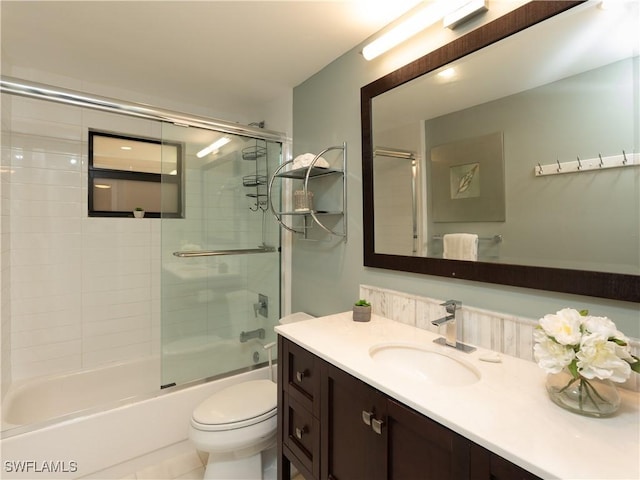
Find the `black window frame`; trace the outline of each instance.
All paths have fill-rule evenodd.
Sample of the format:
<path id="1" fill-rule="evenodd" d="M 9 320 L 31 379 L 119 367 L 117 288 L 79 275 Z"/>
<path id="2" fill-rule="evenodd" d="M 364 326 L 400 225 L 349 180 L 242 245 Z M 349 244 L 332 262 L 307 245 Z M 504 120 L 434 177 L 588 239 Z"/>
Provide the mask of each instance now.
<path id="1" fill-rule="evenodd" d="M 183 206 L 184 184 L 183 174 L 184 170 L 183 144 L 179 142 L 169 142 L 154 138 L 134 136 L 111 132 L 89 129 L 88 134 L 88 217 L 133 217 L 133 211 L 114 211 L 94 210 L 93 194 L 96 180 L 101 179 L 127 180 L 160 183 L 173 183 L 177 185 L 178 192 L 177 199 L 177 213 L 150 212 L 145 210 L 145 218 L 184 218 Z M 172 175 L 159 173 L 139 172 L 95 167 L 93 162 L 94 140 L 95 136 L 107 137 L 163 145 L 171 145 L 176 147 L 177 151 L 176 174 Z"/>

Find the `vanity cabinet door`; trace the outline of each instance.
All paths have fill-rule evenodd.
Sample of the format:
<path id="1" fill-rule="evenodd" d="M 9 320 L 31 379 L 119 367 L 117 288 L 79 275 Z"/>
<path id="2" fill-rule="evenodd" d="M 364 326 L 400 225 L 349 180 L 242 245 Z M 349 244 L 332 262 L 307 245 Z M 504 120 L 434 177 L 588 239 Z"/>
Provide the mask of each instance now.
<path id="1" fill-rule="evenodd" d="M 322 436 L 321 455 L 321 479 L 344 479 L 441 480 L 469 480 L 469 441 L 438 423 L 393 400 L 370 386 L 328 363 L 322 376 L 321 425 Z"/>
<path id="2" fill-rule="evenodd" d="M 469 479 L 469 451 L 470 441 L 436 422 L 393 400 L 389 399 L 387 404 L 388 470 L 387 478 L 397 480 L 413 480 L 417 479 L 426 480 L 464 480 Z"/>
<path id="3" fill-rule="evenodd" d="M 494 453 L 474 443 L 471 443 L 470 452 L 471 478 L 479 480 L 541 480 L 540 478 Z"/>
<path id="4" fill-rule="evenodd" d="M 386 438 L 387 430 L 384 421 L 386 414 L 386 397 L 368 385 L 326 362 L 323 369 L 321 388 L 321 478 L 337 480 L 386 480 Z"/>

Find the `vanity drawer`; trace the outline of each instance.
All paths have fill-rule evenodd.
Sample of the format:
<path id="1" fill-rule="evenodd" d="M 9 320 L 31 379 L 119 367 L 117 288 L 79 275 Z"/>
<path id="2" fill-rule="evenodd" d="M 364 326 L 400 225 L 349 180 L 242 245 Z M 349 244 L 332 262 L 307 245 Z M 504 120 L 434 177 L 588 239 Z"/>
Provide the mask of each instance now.
<path id="1" fill-rule="evenodd" d="M 311 353 L 299 346 L 283 338 L 283 352 L 281 355 L 283 363 L 285 385 L 288 395 L 310 411 L 313 415 L 318 416 L 319 412 L 319 405 L 320 365 L 316 357 Z"/>
<path id="2" fill-rule="evenodd" d="M 311 412 L 293 399 L 289 397 L 284 399 L 284 443 L 302 465 L 304 468 L 313 473 L 314 478 L 319 478 L 320 442 L 320 429 L 319 420 L 311 414 Z"/>

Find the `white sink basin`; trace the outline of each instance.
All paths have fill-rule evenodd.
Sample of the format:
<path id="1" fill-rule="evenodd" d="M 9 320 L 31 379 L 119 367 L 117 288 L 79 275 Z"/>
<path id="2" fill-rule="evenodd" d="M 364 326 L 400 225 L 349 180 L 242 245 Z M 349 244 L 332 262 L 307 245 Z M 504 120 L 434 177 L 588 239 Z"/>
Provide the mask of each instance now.
<path id="1" fill-rule="evenodd" d="M 415 380 L 421 380 L 444 386 L 461 386 L 473 384 L 482 378 L 479 372 L 474 366 L 455 355 L 450 355 L 436 346 L 406 343 L 384 343 L 370 347 L 369 354 L 372 359 L 382 367 L 386 368 Z"/>

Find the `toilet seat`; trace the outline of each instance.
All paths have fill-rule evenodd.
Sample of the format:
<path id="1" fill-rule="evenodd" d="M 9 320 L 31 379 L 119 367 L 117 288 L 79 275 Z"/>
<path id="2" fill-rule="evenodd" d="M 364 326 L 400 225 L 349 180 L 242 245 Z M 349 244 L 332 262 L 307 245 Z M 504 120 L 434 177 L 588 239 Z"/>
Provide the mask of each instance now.
<path id="1" fill-rule="evenodd" d="M 269 380 L 255 380 L 234 385 L 226 388 L 214 394 L 195 408 L 191 420 L 191 425 L 195 428 L 202 431 L 223 431 L 243 428 L 263 422 L 275 416 L 277 412 L 277 385 Z"/>

